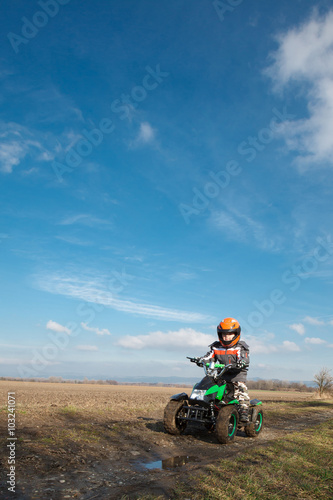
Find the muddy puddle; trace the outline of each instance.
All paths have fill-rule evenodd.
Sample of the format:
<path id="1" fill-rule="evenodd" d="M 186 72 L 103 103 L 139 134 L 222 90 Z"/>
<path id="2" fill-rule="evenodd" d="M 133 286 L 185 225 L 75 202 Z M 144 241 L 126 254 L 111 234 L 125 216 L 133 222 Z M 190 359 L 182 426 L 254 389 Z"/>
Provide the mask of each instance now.
<path id="1" fill-rule="evenodd" d="M 147 469 L 151 469 L 170 470 L 182 467 L 188 463 L 198 462 L 199 458 L 195 456 L 182 455 L 180 456 L 176 456 L 161 460 L 145 463 L 141 462 L 140 466 Z"/>

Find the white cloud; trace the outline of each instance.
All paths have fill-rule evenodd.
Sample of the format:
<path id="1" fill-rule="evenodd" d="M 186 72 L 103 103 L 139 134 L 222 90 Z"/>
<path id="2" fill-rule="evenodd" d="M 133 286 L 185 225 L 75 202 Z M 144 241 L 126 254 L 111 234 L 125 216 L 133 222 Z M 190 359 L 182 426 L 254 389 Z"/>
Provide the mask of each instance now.
<path id="1" fill-rule="evenodd" d="M 15 365 L 17 366 L 24 362 L 24 360 L 17 358 L 0 358 L 0 363 L 6 365 Z"/>
<path id="2" fill-rule="evenodd" d="M 305 339 L 305 343 L 310 344 L 318 345 L 327 343 L 326 342 L 326 341 L 320 338 L 311 337 L 313 338 L 306 337 Z"/>
<path id="3" fill-rule="evenodd" d="M 250 354 L 267 354 L 279 351 L 278 350 L 278 346 L 272 344 L 272 340 L 275 335 L 269 332 L 265 332 L 262 336 L 259 337 L 248 335 L 243 339 L 249 344 L 250 350 Z"/>
<path id="4" fill-rule="evenodd" d="M 259 363 L 254 366 L 260 369 L 269 370 L 271 369 L 271 365 L 262 363 Z"/>
<path id="5" fill-rule="evenodd" d="M 122 312 L 139 315 L 151 318 L 160 319 L 168 321 L 179 321 L 189 323 L 204 323 L 211 322 L 214 318 L 197 312 L 185 311 L 177 309 L 172 309 L 147 303 L 138 302 L 134 299 L 120 299 L 111 291 L 106 287 L 102 280 L 96 278 L 72 276 L 61 275 L 53 275 L 39 276 L 37 279 L 37 284 L 40 289 L 52 293 L 66 296 L 92 303 L 100 304 Z"/>
<path id="6" fill-rule="evenodd" d="M 14 167 L 20 164 L 21 160 L 26 156 L 27 150 L 23 145 L 18 142 L 14 141 L 6 144 L 0 144 L 0 170 L 4 173 L 11 173 Z"/>
<path id="7" fill-rule="evenodd" d="M 1 141 L 0 146 L 0 172 L 7 174 L 12 173 L 14 168 L 19 165 L 28 153 L 30 154 L 35 161 L 51 161 L 54 157 L 42 144 L 42 143 L 34 138 L 32 132 L 27 128 L 13 122 L 7 123 L 0 121 L 0 137 Z"/>
<path id="8" fill-rule="evenodd" d="M 144 122 L 140 124 L 140 128 L 137 140 L 138 140 L 139 143 L 147 143 L 151 142 L 154 138 L 155 134 L 154 130 L 151 125 L 147 122 Z"/>
<path id="9" fill-rule="evenodd" d="M 108 329 L 104 328 L 105 329 L 101 329 L 94 327 L 89 327 L 86 323 L 82 322 L 81 325 L 84 330 L 92 332 L 97 334 L 98 335 L 111 335 L 110 331 Z"/>
<path id="10" fill-rule="evenodd" d="M 281 129 L 281 133 L 286 141 L 288 148 L 298 152 L 297 163 L 303 166 L 314 163 L 327 162 L 332 164 L 333 152 L 333 136 L 331 132 L 333 127 L 333 11 L 329 11 L 326 15 L 321 17 L 315 12 L 309 20 L 300 26 L 293 28 L 277 37 L 279 47 L 272 55 L 274 62 L 266 72 L 273 80 L 276 89 L 284 89 L 290 84 L 298 85 L 301 93 L 306 97 L 309 117 L 292 121 L 286 121 Z"/>
<path id="11" fill-rule="evenodd" d="M 287 340 L 282 342 L 282 344 L 275 345 L 271 342 L 275 338 L 275 334 L 270 332 L 265 332 L 260 336 L 249 336 L 247 335 L 245 340 L 249 345 L 251 354 L 268 354 L 283 351 L 289 351 L 296 352 L 301 350 L 299 346 L 295 343 Z"/>
<path id="12" fill-rule="evenodd" d="M 98 350 L 97 346 L 91 345 L 77 345 L 76 348 L 77 350 L 88 351 L 96 351 Z"/>
<path id="13" fill-rule="evenodd" d="M 147 122 L 143 122 L 140 124 L 140 128 L 138 133 L 135 139 L 129 143 L 130 148 L 135 148 L 151 143 L 153 143 L 155 138 L 155 129 Z"/>
<path id="14" fill-rule="evenodd" d="M 68 334 L 69 335 L 71 334 L 71 330 L 66 327 L 52 320 L 49 320 L 47 323 L 46 328 L 48 329 L 60 333 L 58 332 L 63 332 Z"/>
<path id="15" fill-rule="evenodd" d="M 84 225 L 89 227 L 93 227 L 106 225 L 110 225 L 111 223 L 109 220 L 97 218 L 89 214 L 78 214 L 76 215 L 68 216 L 59 223 L 59 225 L 63 225 L 65 226 L 69 225 L 78 224 Z"/>
<path id="16" fill-rule="evenodd" d="M 325 324 L 325 322 L 316 318 L 310 317 L 311 316 L 306 316 L 304 319 L 304 321 L 312 325 L 316 326 L 320 326 Z"/>
<path id="17" fill-rule="evenodd" d="M 298 334 L 303 335 L 304 335 L 305 332 L 305 328 L 303 324 L 301 323 L 297 323 L 289 325 L 289 328 L 297 332 Z"/>
<path id="18" fill-rule="evenodd" d="M 14 349 L 30 349 L 35 346 L 30 346 L 19 344 L 0 344 L 1 349 L 2 347 Z"/>
<path id="19" fill-rule="evenodd" d="M 31 167 L 31 168 L 26 170 L 22 170 L 22 175 L 25 176 L 29 176 L 35 174 L 37 174 L 39 171 L 39 169 L 35 167 Z"/>
<path id="20" fill-rule="evenodd" d="M 294 352 L 299 351 L 301 350 L 299 346 L 295 343 L 290 341 L 283 341 L 283 348 L 288 351 L 292 351 Z"/>
<path id="21" fill-rule="evenodd" d="M 175 281 L 186 281 L 191 280 L 196 278 L 196 274 L 188 272 L 182 272 L 180 271 L 170 276 L 171 279 Z"/>
<path id="22" fill-rule="evenodd" d="M 231 240 L 241 241 L 245 243 L 251 242 L 259 248 L 269 251 L 277 251 L 280 247 L 280 243 L 279 238 L 270 236 L 267 229 L 259 222 L 238 210 L 237 208 L 228 206 L 225 210 L 213 211 L 211 217 L 211 223 L 216 227 L 224 231 L 224 235 Z"/>
<path id="23" fill-rule="evenodd" d="M 72 245 L 85 246 L 92 246 L 92 241 L 88 241 L 82 240 L 74 236 L 55 236 L 56 239 L 63 241 Z"/>
<path id="24" fill-rule="evenodd" d="M 134 349 L 138 350 L 145 349 L 160 349 L 169 351 L 182 349 L 183 350 L 195 348 L 196 350 L 201 349 L 203 350 L 202 354 L 205 354 L 208 350 L 209 345 L 217 339 L 213 336 L 196 331 L 190 328 L 183 328 L 176 331 L 169 331 L 166 333 L 159 331 L 154 332 L 144 335 L 132 336 L 128 335 L 119 340 L 117 344 L 128 349 Z M 188 352 L 188 356 L 193 353 Z"/>

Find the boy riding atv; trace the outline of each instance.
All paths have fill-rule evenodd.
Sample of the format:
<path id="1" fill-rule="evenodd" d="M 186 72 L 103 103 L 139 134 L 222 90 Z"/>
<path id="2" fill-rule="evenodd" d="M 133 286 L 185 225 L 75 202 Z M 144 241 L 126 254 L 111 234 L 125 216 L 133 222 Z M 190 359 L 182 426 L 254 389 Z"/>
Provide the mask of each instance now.
<path id="1" fill-rule="evenodd" d="M 210 345 L 210 351 L 200 358 L 202 362 L 208 362 L 213 361 L 226 365 L 234 365 L 224 376 L 225 381 L 233 383 L 234 389 L 234 398 L 239 400 L 240 408 L 240 422 L 247 422 L 249 417 L 249 406 L 250 400 L 247 387 L 245 383 L 247 378 L 247 372 L 249 365 L 249 347 L 245 342 L 240 340 L 241 330 L 239 322 L 233 318 L 226 318 L 217 325 L 217 332 L 219 340 Z"/>
<path id="2" fill-rule="evenodd" d="M 189 357 L 188 359 L 204 369 L 205 377 L 199 382 L 195 384 L 190 395 L 183 393 L 173 395 L 165 408 L 163 423 L 167 433 L 178 435 L 184 432 L 188 423 L 201 423 L 210 431 L 215 431 L 218 439 L 224 445 L 232 442 L 238 429 L 244 428 L 245 434 L 250 437 L 257 437 L 263 428 L 263 417 L 262 402 L 256 399 L 250 401 L 245 383 L 249 361 L 249 349 L 246 343 L 240 340 L 240 327 L 238 321 L 233 318 L 226 318 L 218 325 L 217 330 L 220 341 L 210 344 L 210 351 L 203 357 Z"/>

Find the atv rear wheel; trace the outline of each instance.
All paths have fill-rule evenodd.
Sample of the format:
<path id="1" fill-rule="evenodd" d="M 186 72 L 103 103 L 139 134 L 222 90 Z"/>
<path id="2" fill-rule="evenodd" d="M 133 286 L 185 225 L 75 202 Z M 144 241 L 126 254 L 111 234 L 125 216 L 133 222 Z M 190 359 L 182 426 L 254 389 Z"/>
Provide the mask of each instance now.
<path id="1" fill-rule="evenodd" d="M 187 421 L 177 419 L 177 417 L 182 414 L 182 409 L 186 401 L 180 401 L 170 400 L 165 408 L 164 413 L 164 421 L 163 419 L 164 429 L 169 433 L 175 435 L 179 435 L 185 431 L 187 425 Z"/>
<path id="2" fill-rule="evenodd" d="M 217 437 L 221 444 L 226 444 L 231 443 L 234 439 L 237 431 L 238 423 L 238 418 L 239 418 L 237 410 L 233 405 L 229 405 L 221 408 L 218 415 L 216 425 L 216 431 Z"/>
<path id="3" fill-rule="evenodd" d="M 253 408 L 250 422 L 245 426 L 245 432 L 248 437 L 254 437 L 258 436 L 262 429 L 263 425 L 263 409 L 257 406 Z"/>

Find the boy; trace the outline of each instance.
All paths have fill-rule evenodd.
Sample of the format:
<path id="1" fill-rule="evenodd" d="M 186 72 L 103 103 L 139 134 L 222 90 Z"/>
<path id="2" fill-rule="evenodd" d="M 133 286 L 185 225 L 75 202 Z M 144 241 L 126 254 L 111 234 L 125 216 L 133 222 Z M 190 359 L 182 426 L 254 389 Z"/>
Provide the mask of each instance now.
<path id="1" fill-rule="evenodd" d="M 246 384 L 247 372 L 249 365 L 249 347 L 244 341 L 240 341 L 241 328 L 238 321 L 233 318 L 226 318 L 217 325 L 217 332 L 219 341 L 215 342 L 209 346 L 211 350 L 206 355 L 201 358 L 204 362 L 208 362 L 212 360 L 225 365 L 230 364 L 234 366 L 228 370 L 223 377 L 227 382 L 231 382 L 234 387 L 234 397 L 240 402 L 240 422 L 248 422 L 249 416 L 249 404 L 250 400 Z"/>

